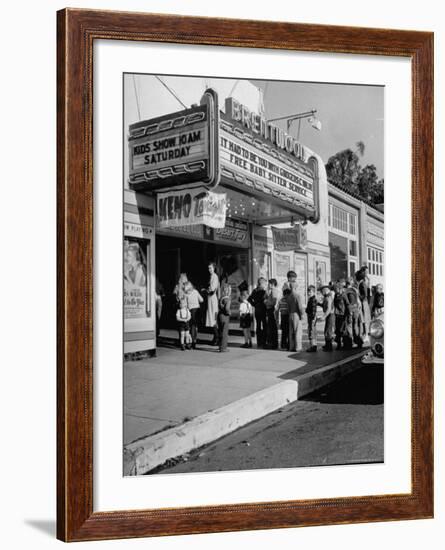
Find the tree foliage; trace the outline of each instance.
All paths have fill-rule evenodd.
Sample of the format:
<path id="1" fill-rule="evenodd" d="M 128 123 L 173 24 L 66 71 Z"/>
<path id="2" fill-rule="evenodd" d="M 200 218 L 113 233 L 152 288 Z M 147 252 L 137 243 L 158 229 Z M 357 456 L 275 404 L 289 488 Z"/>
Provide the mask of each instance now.
<path id="1" fill-rule="evenodd" d="M 330 157 L 326 165 L 327 177 L 329 182 L 339 185 L 356 194 L 363 199 L 375 204 L 379 204 L 384 202 L 384 180 L 378 178 L 376 167 L 372 164 L 367 164 L 362 168 L 358 154 L 363 157 L 365 148 L 365 144 L 360 141 L 356 143 L 357 148 L 355 152 L 351 149 L 345 149 Z"/>

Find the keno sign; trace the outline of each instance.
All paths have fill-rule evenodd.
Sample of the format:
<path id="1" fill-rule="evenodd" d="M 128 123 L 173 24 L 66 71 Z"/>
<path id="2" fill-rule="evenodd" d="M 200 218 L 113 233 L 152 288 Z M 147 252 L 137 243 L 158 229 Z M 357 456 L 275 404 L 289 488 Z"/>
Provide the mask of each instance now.
<path id="1" fill-rule="evenodd" d="M 224 228 L 226 216 L 226 194 L 214 193 L 204 188 L 198 188 L 181 191 L 173 191 L 157 194 L 157 223 L 159 228 L 166 228 L 190 226 L 194 225 L 203 224 L 216 229 Z"/>

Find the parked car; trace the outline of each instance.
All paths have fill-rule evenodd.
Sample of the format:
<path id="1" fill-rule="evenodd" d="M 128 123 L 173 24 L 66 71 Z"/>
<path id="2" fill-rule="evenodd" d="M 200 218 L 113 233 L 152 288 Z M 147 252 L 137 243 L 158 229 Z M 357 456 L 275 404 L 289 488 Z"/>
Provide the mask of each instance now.
<path id="1" fill-rule="evenodd" d="M 362 363 L 367 364 L 384 364 L 384 314 L 382 313 L 372 320 L 370 326 L 370 350 L 362 357 Z"/>

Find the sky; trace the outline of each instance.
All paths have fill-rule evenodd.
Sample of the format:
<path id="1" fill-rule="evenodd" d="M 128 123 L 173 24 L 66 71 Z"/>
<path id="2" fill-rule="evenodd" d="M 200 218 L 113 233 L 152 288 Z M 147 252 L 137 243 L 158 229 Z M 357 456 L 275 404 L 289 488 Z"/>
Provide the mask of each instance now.
<path id="1" fill-rule="evenodd" d="M 251 82 L 263 90 L 266 115 L 267 119 L 308 111 L 314 109 L 318 110 L 316 116 L 321 122 L 322 126 L 321 132 L 316 130 L 304 119 L 301 124 L 300 141 L 319 154 L 326 164 L 330 156 L 346 148 L 357 150 L 356 142 L 363 141 L 365 145 L 365 152 L 360 161 L 361 165 L 372 164 L 376 166 L 379 177 L 384 177 L 384 87 L 343 84 L 328 84 L 299 82 L 253 81 Z M 291 133 L 296 136 L 299 122 L 292 122 Z M 286 120 L 280 124 L 286 129 Z"/>

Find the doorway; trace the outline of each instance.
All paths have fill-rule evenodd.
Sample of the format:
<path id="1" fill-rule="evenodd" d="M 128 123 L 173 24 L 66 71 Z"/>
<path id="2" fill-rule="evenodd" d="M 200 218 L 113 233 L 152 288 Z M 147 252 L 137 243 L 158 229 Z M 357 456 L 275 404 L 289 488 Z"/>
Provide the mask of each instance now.
<path id="1" fill-rule="evenodd" d="M 249 275 L 249 253 L 248 249 L 212 242 L 208 242 L 161 235 L 156 235 L 156 283 L 163 300 L 163 309 L 160 326 L 164 328 L 173 328 L 175 324 L 176 300 L 173 292 L 179 278 L 180 273 L 186 273 L 189 280 L 199 292 L 207 287 L 209 278 L 208 267 L 209 262 L 215 262 L 216 270 L 221 284 L 226 283 L 230 285 L 232 290 L 231 311 L 231 317 L 237 317 L 239 308 L 239 285 L 249 286 L 251 282 Z M 203 307 L 201 318 L 205 317 L 205 307 Z"/>

